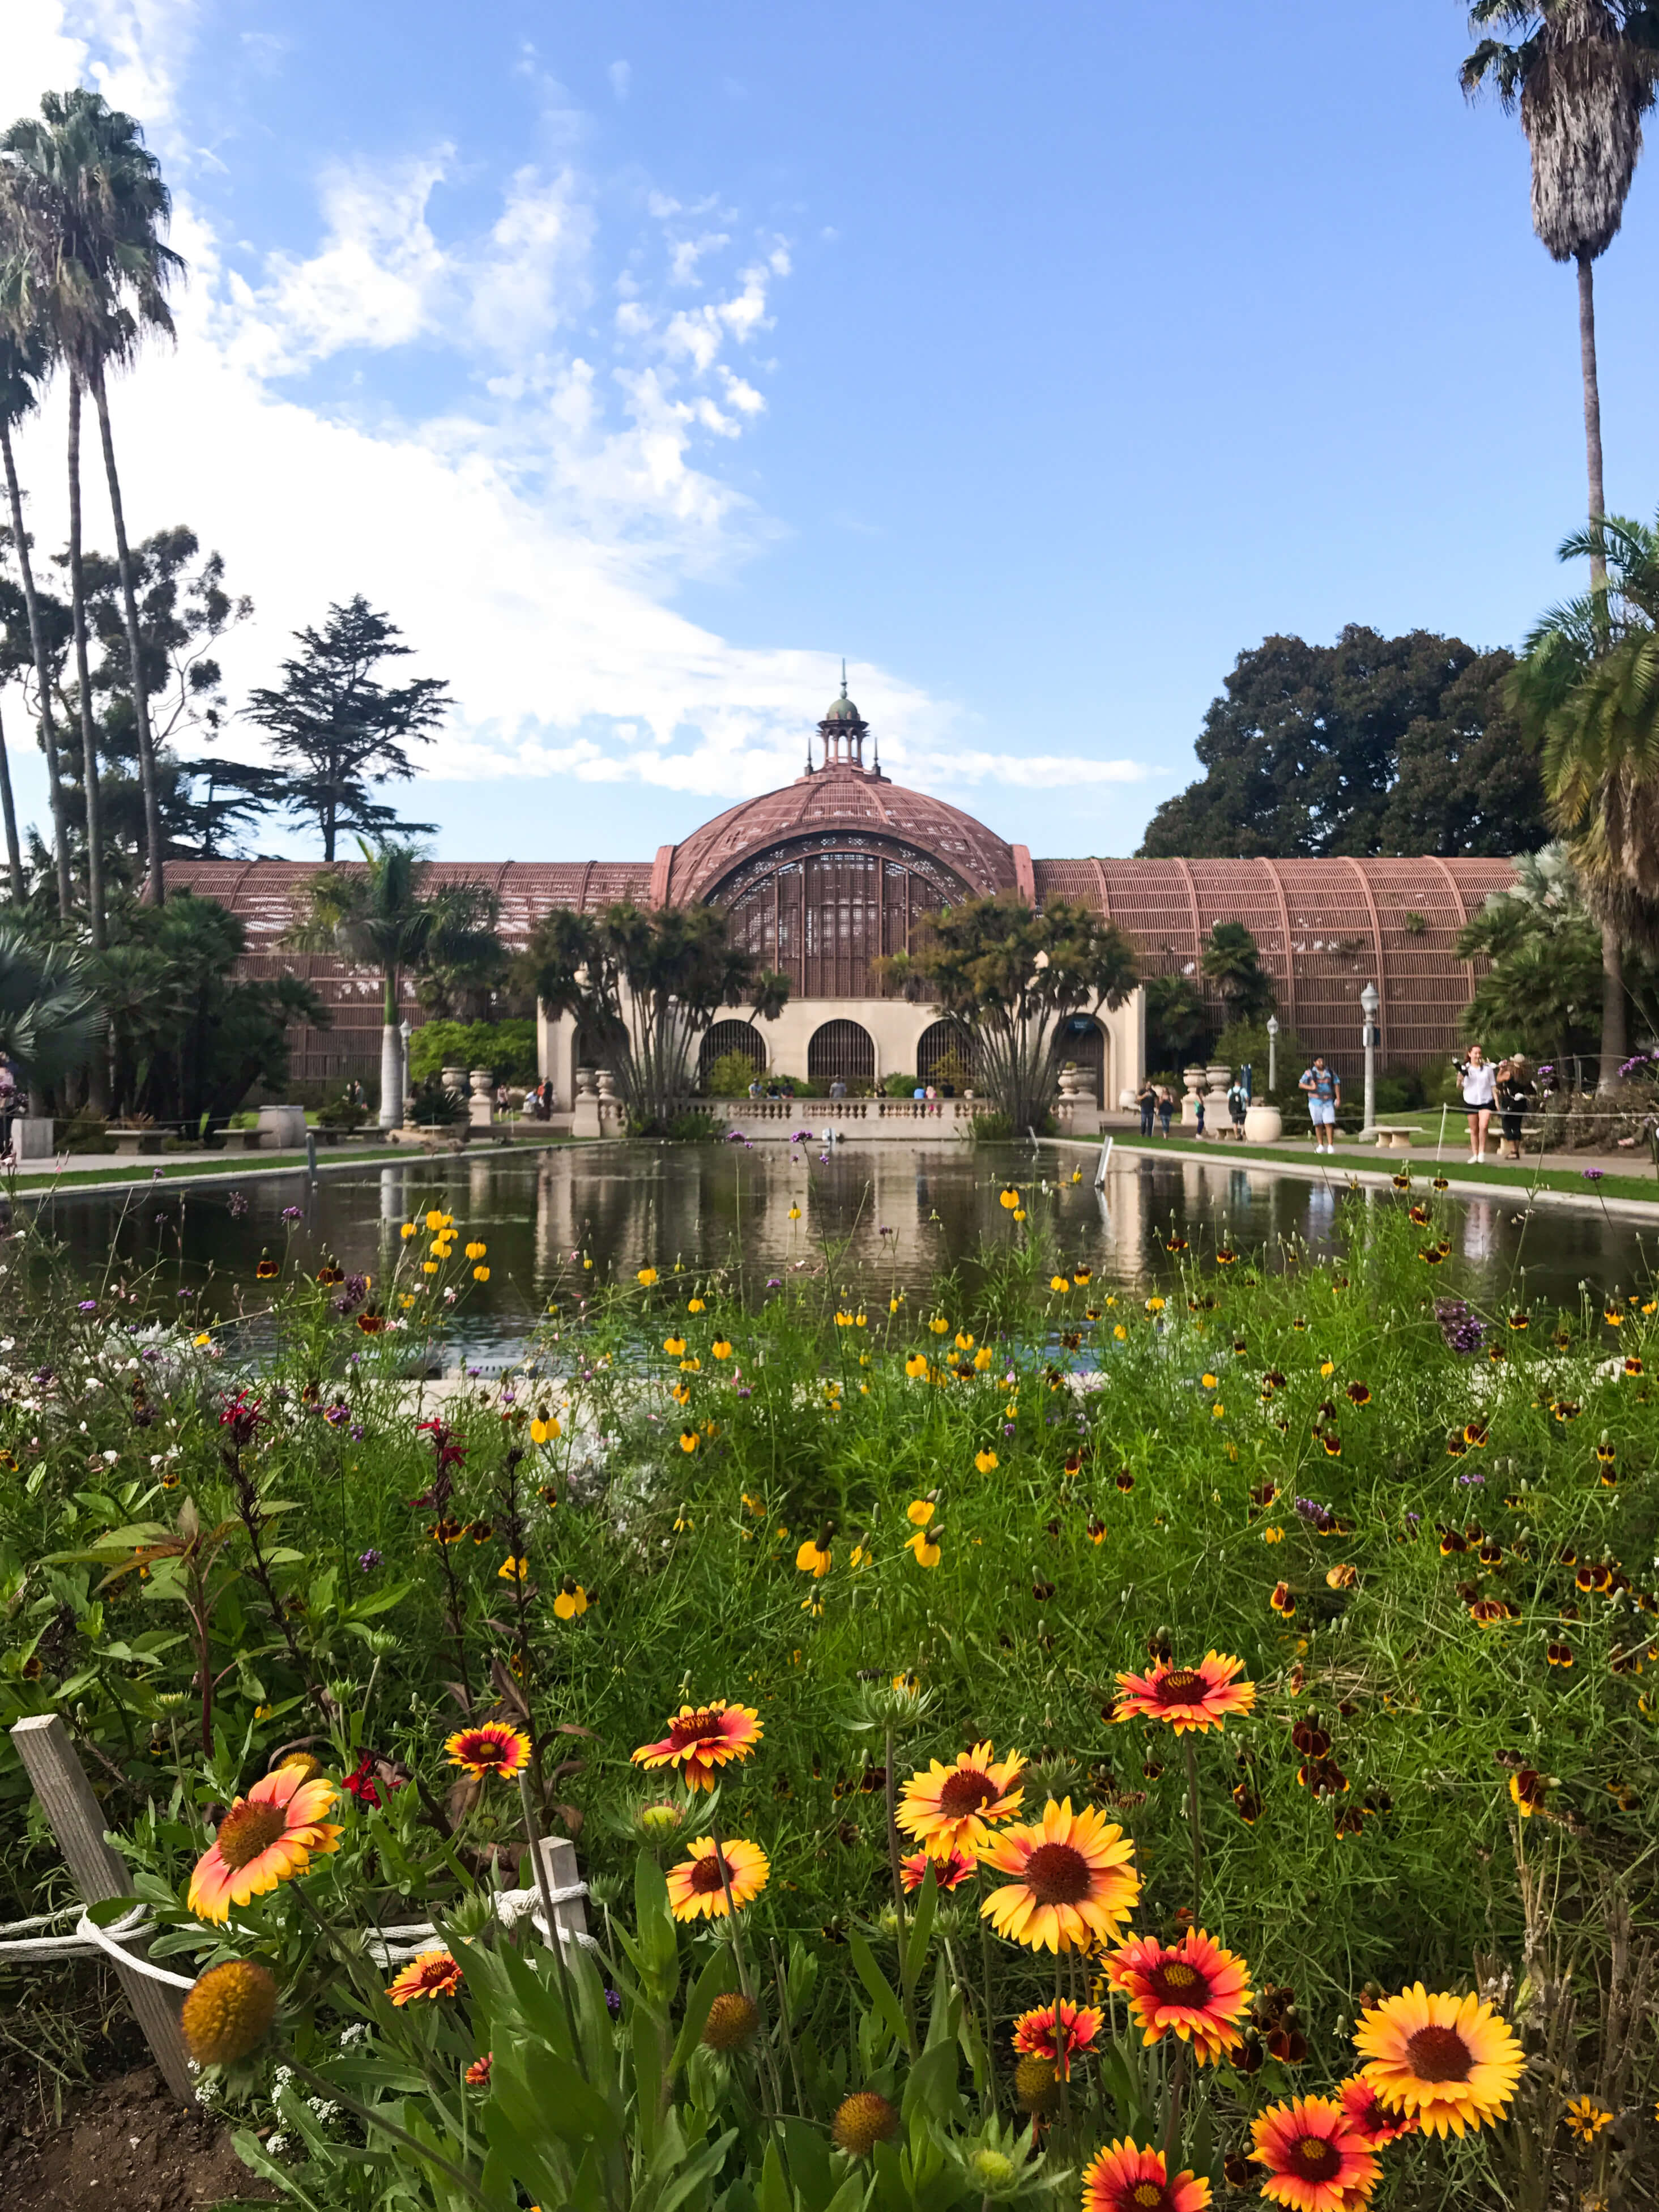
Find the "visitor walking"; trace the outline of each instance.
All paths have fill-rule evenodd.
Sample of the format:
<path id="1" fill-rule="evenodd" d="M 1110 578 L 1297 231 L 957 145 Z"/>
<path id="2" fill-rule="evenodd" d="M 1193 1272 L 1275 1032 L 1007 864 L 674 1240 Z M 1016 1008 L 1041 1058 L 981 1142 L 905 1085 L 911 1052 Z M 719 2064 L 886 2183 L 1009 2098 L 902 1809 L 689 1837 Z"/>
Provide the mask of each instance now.
<path id="1" fill-rule="evenodd" d="M 13 1152 L 14 1126 L 19 1102 L 19 1090 L 15 1066 L 9 1056 L 0 1053 L 0 1158 L 9 1159 Z"/>
<path id="2" fill-rule="evenodd" d="M 1206 1135 L 1206 1110 L 1204 1097 L 1200 1094 L 1195 1097 L 1196 1119 L 1196 1135 L 1201 1140 Z"/>
<path id="3" fill-rule="evenodd" d="M 1160 1094 L 1149 1078 L 1144 1083 L 1137 1099 L 1140 1119 L 1140 1133 L 1143 1137 L 1151 1137 L 1154 1118 L 1158 1108 Z"/>
<path id="4" fill-rule="evenodd" d="M 1479 1044 L 1471 1045 L 1455 1071 L 1468 1120 L 1471 1164 L 1485 1164 L 1487 1134 L 1496 1096 L 1496 1074 Z"/>
<path id="5" fill-rule="evenodd" d="M 1504 1158 L 1518 1162 L 1521 1158 L 1524 1115 L 1532 1103 L 1532 1090 L 1527 1080 L 1524 1061 L 1517 1058 L 1503 1061 L 1497 1069 L 1495 1081 Z"/>
<path id="6" fill-rule="evenodd" d="M 1235 1139 L 1242 1144 L 1243 1140 L 1245 1121 L 1249 1102 L 1243 1081 L 1236 1077 L 1227 1093 L 1227 1103 Z"/>
<path id="7" fill-rule="evenodd" d="M 1340 1080 L 1322 1054 L 1316 1056 L 1300 1078 L 1298 1087 L 1307 1095 L 1316 1154 L 1334 1155 L 1337 1111 L 1340 1104 Z"/>
<path id="8" fill-rule="evenodd" d="M 1163 1138 L 1169 1139 L 1175 1103 L 1173 1094 L 1167 1086 L 1160 1086 L 1158 1095 L 1158 1114 Z"/>

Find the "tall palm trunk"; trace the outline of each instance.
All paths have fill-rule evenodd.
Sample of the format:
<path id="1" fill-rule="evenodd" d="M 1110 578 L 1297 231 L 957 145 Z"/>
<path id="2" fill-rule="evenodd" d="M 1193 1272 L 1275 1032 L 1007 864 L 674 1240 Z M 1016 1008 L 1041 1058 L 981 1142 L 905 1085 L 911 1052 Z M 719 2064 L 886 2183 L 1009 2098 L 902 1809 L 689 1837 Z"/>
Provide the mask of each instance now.
<path id="1" fill-rule="evenodd" d="M 1581 356 L 1587 460 L 1589 524 L 1592 531 L 1598 531 L 1607 514 L 1603 478 L 1603 462 L 1595 320 L 1593 259 L 1589 251 L 1582 248 L 1577 255 Z M 1604 594 L 1607 582 L 1607 563 L 1603 552 L 1592 554 L 1592 591 Z"/>
<path id="2" fill-rule="evenodd" d="M 142 662 L 140 635 L 132 567 L 113 445 L 106 385 L 101 368 L 97 368 L 89 380 L 98 416 L 116 540 L 137 729 L 141 790 L 144 811 L 147 872 L 144 902 L 160 906 L 165 896 L 162 847 L 155 753 Z"/>
<path id="3" fill-rule="evenodd" d="M 401 1126 L 404 1112 L 404 1076 L 398 1007 L 401 979 L 396 967 L 387 966 L 384 981 L 383 1025 L 378 1126 L 384 1130 Z"/>
<path id="4" fill-rule="evenodd" d="M 50 803 L 54 825 L 55 858 L 60 919 L 67 922 L 72 904 L 70 873 L 67 811 L 51 707 L 51 684 L 27 538 L 24 526 L 21 490 L 8 424 L 0 419 L 0 453 L 3 459 L 15 542 L 40 697 L 40 735 L 46 763 Z"/>
<path id="5" fill-rule="evenodd" d="M 1598 1091 L 1605 1093 L 1616 1090 L 1620 1081 L 1620 1070 L 1628 1057 L 1626 993 L 1622 972 L 1622 948 L 1620 934 L 1610 921 L 1601 923 L 1602 978 L 1602 999 Z"/>
<path id="6" fill-rule="evenodd" d="M 0 729 L 0 809 L 3 813 L 8 866 L 12 897 L 20 906 L 27 895 L 9 769 L 3 729 Z"/>
<path id="7" fill-rule="evenodd" d="M 95 734 L 92 710 L 87 637 L 82 552 L 80 466 L 81 380 L 73 372 L 70 382 L 68 458 L 70 524 L 69 550 L 73 633 L 79 696 L 86 815 L 87 873 L 90 931 L 94 948 L 103 949 L 106 935 L 102 866 L 101 823 Z"/>

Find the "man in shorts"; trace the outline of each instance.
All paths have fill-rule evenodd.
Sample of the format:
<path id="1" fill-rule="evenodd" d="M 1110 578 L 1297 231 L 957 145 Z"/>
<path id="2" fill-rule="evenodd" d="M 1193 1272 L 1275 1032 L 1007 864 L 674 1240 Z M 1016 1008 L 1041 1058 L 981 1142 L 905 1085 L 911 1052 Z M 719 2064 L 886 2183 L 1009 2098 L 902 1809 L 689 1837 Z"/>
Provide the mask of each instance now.
<path id="1" fill-rule="evenodd" d="M 1322 1055 L 1317 1055 L 1299 1080 L 1299 1086 L 1307 1096 L 1317 1153 L 1334 1155 L 1336 1113 L 1340 1103 L 1340 1079 L 1328 1066 Z"/>

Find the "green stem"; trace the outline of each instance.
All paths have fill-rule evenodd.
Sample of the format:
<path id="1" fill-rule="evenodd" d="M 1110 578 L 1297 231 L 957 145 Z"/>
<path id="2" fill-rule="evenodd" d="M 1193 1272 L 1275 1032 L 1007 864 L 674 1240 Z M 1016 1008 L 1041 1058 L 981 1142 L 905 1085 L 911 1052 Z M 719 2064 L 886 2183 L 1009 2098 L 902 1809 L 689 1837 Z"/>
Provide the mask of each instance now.
<path id="1" fill-rule="evenodd" d="M 890 1726 L 884 1735 L 884 1793 L 886 1831 L 890 1873 L 894 1894 L 901 1996 L 911 2061 L 915 2062 L 919 2053 L 913 1990 L 908 1970 L 908 1920 L 904 1898 L 902 1862 L 896 1819 L 896 1747 L 894 1730 Z"/>
<path id="2" fill-rule="evenodd" d="M 1178 2047 L 1170 2092 L 1170 2109 L 1164 2148 L 1166 2172 L 1173 2166 L 1178 2141 L 1189 2052 L 1188 2044 L 1183 2039 Z"/>
<path id="3" fill-rule="evenodd" d="M 1202 1856 L 1201 1827 L 1199 1803 L 1197 1753 L 1193 1731 L 1187 1731 L 1185 1748 L 1188 1784 L 1188 1813 L 1193 1849 L 1193 1927 L 1195 1934 L 1201 1923 L 1200 1905 Z"/>
<path id="4" fill-rule="evenodd" d="M 313 2071 L 290 2053 L 285 2061 L 295 2075 L 326 2098 L 346 2108 L 368 2129 L 377 2130 L 392 2139 L 416 2159 L 424 2161 L 442 2172 L 472 2201 L 489 2212 L 491 2202 L 465 2172 L 383 2115 L 362 2105 L 339 2085 Z"/>
<path id="5" fill-rule="evenodd" d="M 1054 1992 L 1054 2031 L 1056 2071 L 1059 2082 L 1061 2122 L 1069 2151 L 1073 2140 L 1073 2122 L 1064 2038 L 1065 2033 L 1060 2011 L 1062 1998 L 1062 1954 L 1057 1950 L 1055 1956 Z"/>

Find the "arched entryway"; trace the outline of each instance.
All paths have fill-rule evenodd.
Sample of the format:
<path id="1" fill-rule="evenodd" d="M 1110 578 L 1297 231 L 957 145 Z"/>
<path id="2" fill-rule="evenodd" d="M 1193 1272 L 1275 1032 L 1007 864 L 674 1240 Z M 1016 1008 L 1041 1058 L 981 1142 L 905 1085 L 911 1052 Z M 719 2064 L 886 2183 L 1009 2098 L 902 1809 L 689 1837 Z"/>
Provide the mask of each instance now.
<path id="1" fill-rule="evenodd" d="M 915 1060 L 917 1081 L 923 1085 L 950 1084 L 958 1093 L 976 1085 L 978 1060 L 977 1041 L 971 1030 L 957 1021 L 945 1018 L 932 1024 L 917 1041 Z"/>
<path id="2" fill-rule="evenodd" d="M 764 1070 L 768 1060 L 764 1040 L 755 1024 L 744 1020 L 729 1019 L 714 1023 L 705 1034 L 699 1047 L 699 1083 L 706 1083 L 710 1069 L 716 1061 L 735 1055 L 744 1058 L 757 1074 Z"/>
<path id="3" fill-rule="evenodd" d="M 1105 1102 L 1105 1037 L 1097 1021 L 1086 1015 L 1074 1015 L 1060 1022 L 1056 1061 L 1057 1069 L 1070 1061 L 1087 1074 L 1096 1098 Z"/>
<path id="4" fill-rule="evenodd" d="M 840 1018 L 823 1024 L 813 1033 L 807 1048 L 807 1078 L 811 1083 L 842 1081 L 850 1089 L 872 1087 L 875 1077 L 875 1046 L 868 1031 L 859 1023 Z"/>

